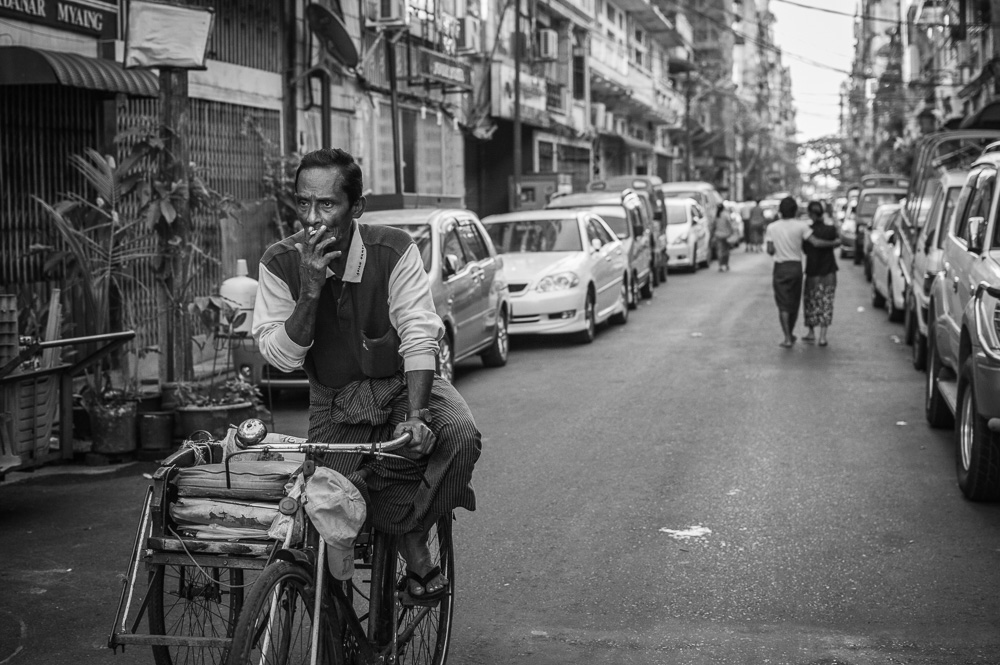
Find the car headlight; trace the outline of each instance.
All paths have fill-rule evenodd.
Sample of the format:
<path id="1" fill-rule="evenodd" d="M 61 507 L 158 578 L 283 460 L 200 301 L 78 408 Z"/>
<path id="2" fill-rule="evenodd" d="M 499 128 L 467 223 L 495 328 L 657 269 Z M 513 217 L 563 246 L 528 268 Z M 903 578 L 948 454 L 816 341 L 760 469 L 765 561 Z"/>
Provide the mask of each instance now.
<path id="1" fill-rule="evenodd" d="M 575 273 L 567 271 L 543 277 L 534 289 L 541 292 L 547 292 L 565 290 L 575 287 L 579 284 L 579 278 Z"/>
<path id="2" fill-rule="evenodd" d="M 983 288 L 983 290 L 977 290 L 977 294 L 974 300 L 975 312 L 975 320 L 979 342 L 985 353 L 995 358 L 1000 351 L 1000 299 Z"/>
<path id="3" fill-rule="evenodd" d="M 688 233 L 683 234 L 676 237 L 672 240 L 670 242 L 671 245 L 685 245 L 688 241 Z"/>

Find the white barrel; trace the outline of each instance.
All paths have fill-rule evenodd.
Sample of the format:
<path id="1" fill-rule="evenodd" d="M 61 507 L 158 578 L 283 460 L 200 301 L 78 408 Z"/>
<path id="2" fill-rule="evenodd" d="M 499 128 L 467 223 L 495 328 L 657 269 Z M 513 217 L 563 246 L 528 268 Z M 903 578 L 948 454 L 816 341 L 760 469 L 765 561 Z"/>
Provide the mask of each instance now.
<path id="1" fill-rule="evenodd" d="M 232 332 L 249 334 L 252 326 L 253 310 L 258 282 L 248 276 L 248 267 L 245 259 L 238 259 L 237 264 L 237 275 L 224 281 L 220 287 L 220 295 L 228 301 L 241 312 L 246 314 L 244 321 L 234 328 Z"/>

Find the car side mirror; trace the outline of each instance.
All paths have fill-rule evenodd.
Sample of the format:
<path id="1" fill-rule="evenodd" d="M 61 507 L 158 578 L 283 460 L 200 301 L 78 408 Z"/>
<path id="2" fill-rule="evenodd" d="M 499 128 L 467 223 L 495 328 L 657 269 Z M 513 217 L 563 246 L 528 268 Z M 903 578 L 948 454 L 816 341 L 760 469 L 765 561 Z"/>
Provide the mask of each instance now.
<path id="1" fill-rule="evenodd" d="M 457 256 L 453 254 L 447 254 L 444 258 L 444 268 L 445 276 L 448 277 L 452 276 L 458 273 L 459 269 L 459 260 Z"/>
<path id="2" fill-rule="evenodd" d="M 981 252 L 983 248 L 986 228 L 985 218 L 980 216 L 969 217 L 968 223 L 969 235 L 968 250 L 977 254 Z"/>
<path id="3" fill-rule="evenodd" d="M 590 244 L 594 251 L 599 251 L 603 246 L 599 238 L 592 238 Z"/>

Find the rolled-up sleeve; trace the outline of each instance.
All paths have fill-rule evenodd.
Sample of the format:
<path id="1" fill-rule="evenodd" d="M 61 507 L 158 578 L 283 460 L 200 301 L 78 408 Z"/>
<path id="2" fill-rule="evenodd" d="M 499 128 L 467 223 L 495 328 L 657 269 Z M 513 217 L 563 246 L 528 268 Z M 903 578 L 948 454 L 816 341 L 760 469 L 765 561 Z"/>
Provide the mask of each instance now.
<path id="1" fill-rule="evenodd" d="M 444 332 L 443 324 L 435 309 L 429 281 L 416 245 L 412 243 L 397 263 L 390 277 L 389 286 L 389 315 L 391 324 L 395 329 L 400 339 L 400 355 L 404 358 L 404 371 L 435 369 L 439 342 Z"/>
<path id="2" fill-rule="evenodd" d="M 289 372 L 303 366 L 305 358 L 310 346 L 302 346 L 291 340 L 285 329 L 285 322 L 291 315 L 296 304 L 286 283 L 267 268 L 264 264 L 260 264 L 258 287 L 254 307 L 253 322 L 251 332 L 263 357 L 273 366 L 282 371 Z"/>

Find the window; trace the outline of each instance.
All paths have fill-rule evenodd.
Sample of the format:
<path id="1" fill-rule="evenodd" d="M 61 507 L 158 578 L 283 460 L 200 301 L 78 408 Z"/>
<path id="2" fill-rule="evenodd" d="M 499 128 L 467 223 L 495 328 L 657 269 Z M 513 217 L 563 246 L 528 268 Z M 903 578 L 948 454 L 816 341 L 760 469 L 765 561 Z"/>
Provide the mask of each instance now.
<path id="1" fill-rule="evenodd" d="M 968 220 L 974 217 L 980 217 L 988 221 L 990 208 L 992 202 L 996 175 L 996 171 L 992 169 L 984 169 L 976 179 L 975 191 L 972 196 L 968 209 L 968 213 L 964 216 L 961 232 L 958 236 L 968 244 L 971 238 Z"/>
<path id="2" fill-rule="evenodd" d="M 953 223 L 950 229 L 950 234 L 958 238 L 963 237 L 965 225 L 965 220 L 967 216 L 970 200 L 975 188 L 975 182 L 981 170 L 977 170 L 970 173 L 966 180 L 956 204 L 956 209 Z"/>
<path id="3" fill-rule="evenodd" d="M 457 257 L 457 271 L 461 271 L 468 263 L 460 240 L 455 225 L 451 225 L 444 235 L 442 249 L 442 256 L 446 257 L 450 255 Z"/>
<path id="4" fill-rule="evenodd" d="M 489 258 L 489 251 L 478 230 L 470 221 L 462 221 L 458 228 L 458 232 L 464 247 L 472 260 L 479 261 L 485 260 Z"/>
<path id="5" fill-rule="evenodd" d="M 599 229 L 600 227 L 595 220 L 589 219 L 586 226 L 588 243 L 589 245 L 593 246 L 593 241 L 597 239 L 602 247 L 605 243 L 606 244 Z"/>
<path id="6" fill-rule="evenodd" d="M 936 237 L 937 248 L 943 248 L 943 238 L 945 237 L 955 211 L 961 187 L 953 187 L 948 190 L 947 201 L 946 199 L 944 210 L 936 231 L 932 231 L 932 237 Z"/>
<path id="7" fill-rule="evenodd" d="M 606 225 L 595 219 L 591 219 L 588 223 L 593 225 L 595 227 L 597 236 L 602 242 L 602 244 L 606 244 L 614 242 L 615 236 L 611 233 Z"/>

